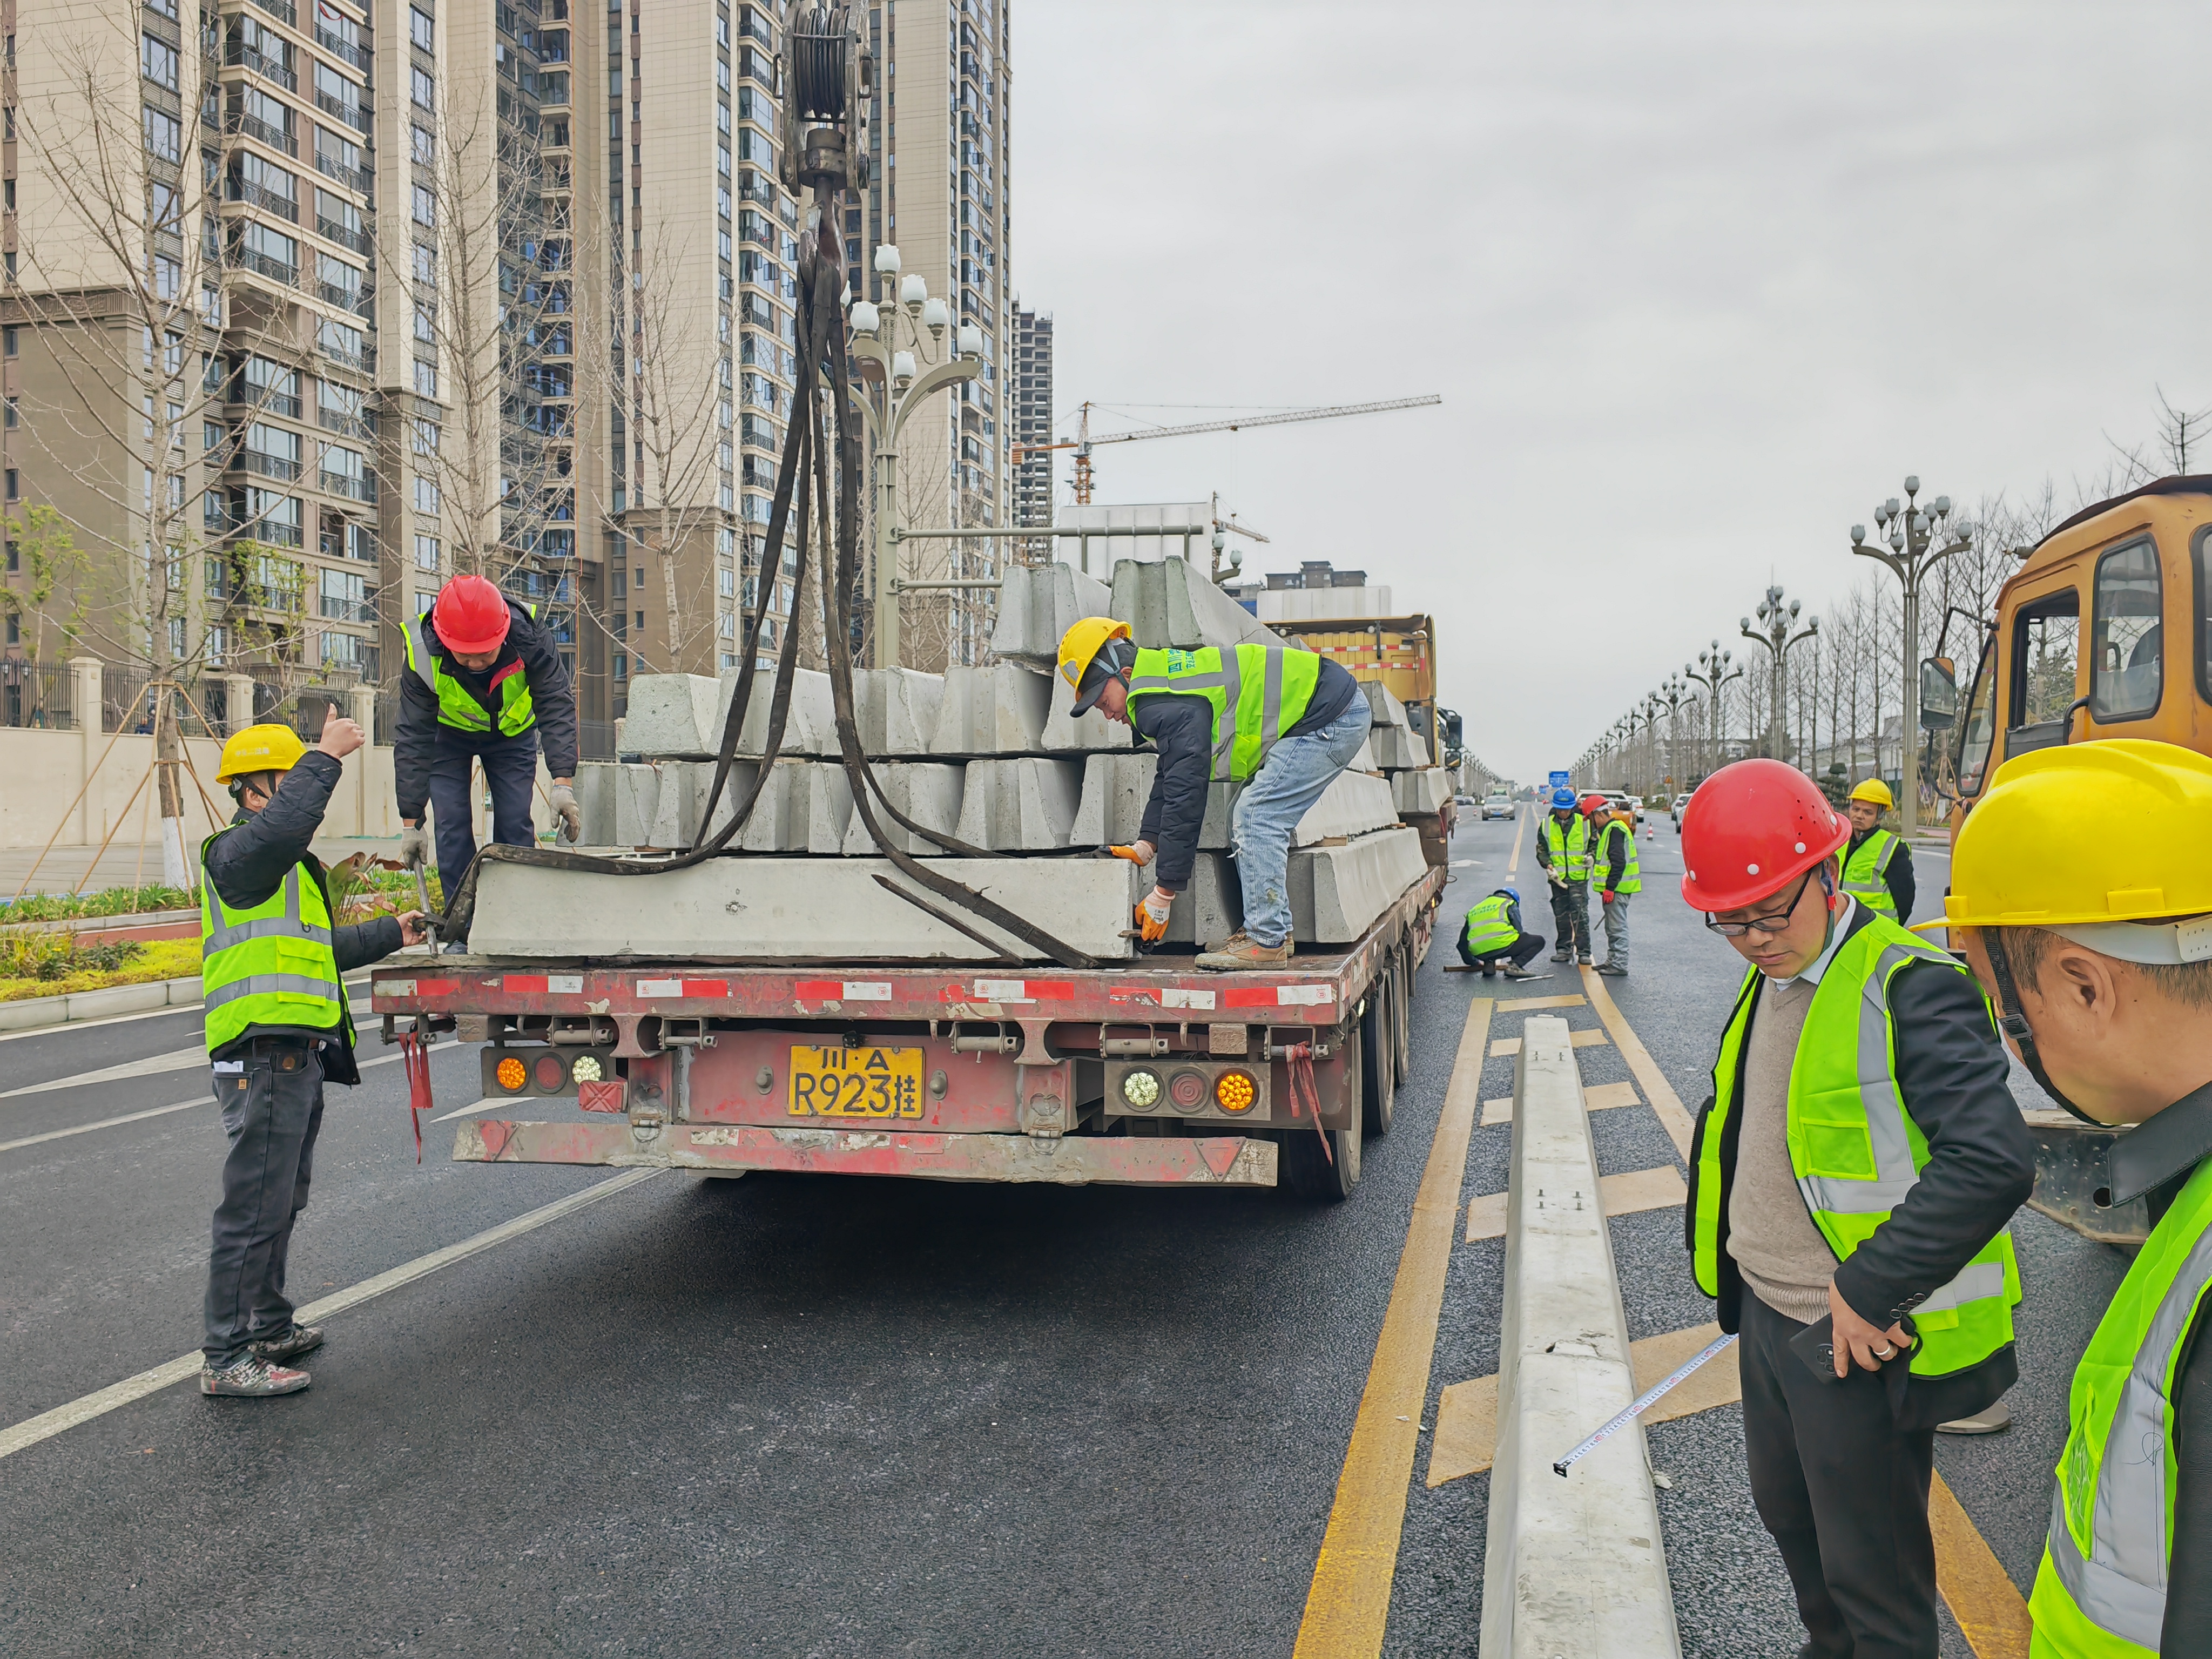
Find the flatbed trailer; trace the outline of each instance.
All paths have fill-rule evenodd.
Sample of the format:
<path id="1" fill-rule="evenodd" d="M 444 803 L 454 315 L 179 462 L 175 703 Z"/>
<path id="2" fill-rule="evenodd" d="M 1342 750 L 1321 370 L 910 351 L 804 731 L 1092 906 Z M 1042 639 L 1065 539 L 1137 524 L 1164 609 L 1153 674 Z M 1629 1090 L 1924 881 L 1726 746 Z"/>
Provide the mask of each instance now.
<path id="1" fill-rule="evenodd" d="M 1208 974 L 1183 956 L 1140 956 L 1127 965 L 1087 970 L 981 964 L 747 963 L 639 959 L 562 961 L 458 956 L 389 958 L 372 970 L 373 1007 L 387 1041 L 445 1030 L 482 1040 L 483 1094 L 561 1116 L 472 1117 L 458 1121 L 454 1160 L 687 1169 L 724 1177 L 759 1170 L 1076 1184 L 1289 1188 L 1309 1198 L 1342 1200 L 1358 1183 L 1364 1138 L 1387 1133 L 1408 1059 L 1411 993 L 1448 878 L 1431 868 L 1352 945 L 1263 971 Z"/>

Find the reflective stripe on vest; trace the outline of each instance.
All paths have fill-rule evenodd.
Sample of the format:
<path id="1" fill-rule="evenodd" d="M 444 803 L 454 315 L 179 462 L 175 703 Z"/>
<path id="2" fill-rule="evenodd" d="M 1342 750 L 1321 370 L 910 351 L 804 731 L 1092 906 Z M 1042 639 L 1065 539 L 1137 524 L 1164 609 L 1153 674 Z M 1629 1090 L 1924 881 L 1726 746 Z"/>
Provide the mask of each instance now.
<path id="1" fill-rule="evenodd" d="M 1842 870 L 1842 888 L 1877 914 L 1897 921 L 1896 904 L 1884 877 L 1889 863 L 1903 846 L 1900 838 L 1887 830 L 1877 829 L 1847 859 Z"/>
<path id="2" fill-rule="evenodd" d="M 1641 891 L 1640 866 L 1632 825 L 1613 819 L 1601 834 L 1595 863 L 1599 869 L 1601 884 L 1610 872 L 1610 840 L 1618 833 L 1626 838 L 1626 860 L 1620 878 L 1611 889 L 1617 893 L 1632 894 Z"/>
<path id="3" fill-rule="evenodd" d="M 1478 902 L 1467 913 L 1461 946 L 1471 956 L 1480 959 L 1510 950 L 1521 937 L 1521 932 L 1508 918 L 1513 901 L 1502 895 L 1494 895 Z"/>
<path id="4" fill-rule="evenodd" d="M 1906 1109 L 1895 1075 L 1893 1023 L 1887 993 L 1894 975 L 1917 960 L 1965 973 L 1958 961 L 1877 915 L 1838 947 L 1814 993 L 1790 1067 L 1785 1134 L 1794 1176 L 1810 1218 L 1839 1261 L 1846 1259 L 1879 1228 L 1916 1184 L 1929 1155 L 1924 1137 Z M 1954 1277 L 1912 1311 L 1920 1336 L 1910 1367 L 1915 1375 L 1942 1376 L 1977 1364 L 2014 1340 L 2010 1308 L 2020 1300 L 2020 1283 L 2009 1233 L 2001 1231 Z M 1723 1147 L 1729 1115 L 1736 1109 L 1741 1064 L 1755 1005 L 1756 969 L 1748 973 L 1723 1036 L 1713 1071 L 1714 1104 L 1700 1132 L 1692 1268 L 1701 1289 L 1718 1294 Z"/>
<path id="5" fill-rule="evenodd" d="M 335 957 L 330 914 L 322 884 L 305 864 L 295 864 L 276 892 L 259 905 L 236 910 L 226 904 L 204 875 L 208 848 L 223 830 L 205 839 L 201 847 L 203 873 L 201 907 L 204 1026 L 210 1054 L 256 1029 L 349 1030 L 349 1013 Z"/>
<path id="6" fill-rule="evenodd" d="M 1543 832 L 1550 855 L 1549 868 L 1571 883 L 1587 880 L 1591 868 L 1587 819 L 1577 813 L 1563 836 L 1558 819 L 1547 816 Z"/>
<path id="7" fill-rule="evenodd" d="M 2031 1597 L 2037 1654 L 2074 1656 L 2152 1656 L 2160 1644 L 2172 1545 L 2177 1474 L 2173 1398 L 2182 1346 L 2212 1279 L 2212 1159 L 2200 1164 L 2148 1240 L 2108 1307 L 2075 1373 L 2069 1396 L 2070 1432 L 2057 1468 L 2046 1547 Z"/>
<path id="8" fill-rule="evenodd" d="M 432 691 L 439 704 L 439 723 L 468 732 L 489 732 L 492 719 L 458 678 L 445 672 L 429 638 L 430 613 L 424 612 L 403 631 L 407 667 Z M 526 672 L 518 659 L 492 682 L 501 698 L 497 727 L 504 736 L 515 737 L 534 726 L 534 708 Z M 520 607 L 534 620 L 535 605 Z"/>
<path id="9" fill-rule="evenodd" d="M 1255 775 L 1282 732 L 1303 720 L 1317 681 L 1320 658 L 1311 652 L 1249 644 L 1229 649 L 1139 649 L 1128 687 L 1129 697 L 1166 693 L 1204 697 L 1212 712 L 1210 777 L 1217 781 L 1243 781 Z"/>

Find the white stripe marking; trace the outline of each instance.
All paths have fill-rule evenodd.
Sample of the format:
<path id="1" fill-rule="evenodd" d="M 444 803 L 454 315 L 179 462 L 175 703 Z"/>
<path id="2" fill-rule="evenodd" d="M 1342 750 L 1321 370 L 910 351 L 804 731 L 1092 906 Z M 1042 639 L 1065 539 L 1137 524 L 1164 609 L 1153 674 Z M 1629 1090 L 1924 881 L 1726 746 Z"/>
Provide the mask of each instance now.
<path id="1" fill-rule="evenodd" d="M 206 1064 L 207 1048 L 203 1042 L 137 1060 L 89 1073 L 0 1091 L 0 1100 L 73 1087 L 125 1080 Z"/>
<path id="2" fill-rule="evenodd" d="M 204 1010 L 204 1004 L 176 1005 L 94 1020 L 62 1021 L 0 1034 L 0 1042 L 68 1033 L 80 1032 L 107 1026 Z M 369 981 L 366 975 L 344 981 L 351 991 L 359 992 L 366 988 Z M 353 1006 L 357 1018 L 375 1018 L 364 1006 Z"/>

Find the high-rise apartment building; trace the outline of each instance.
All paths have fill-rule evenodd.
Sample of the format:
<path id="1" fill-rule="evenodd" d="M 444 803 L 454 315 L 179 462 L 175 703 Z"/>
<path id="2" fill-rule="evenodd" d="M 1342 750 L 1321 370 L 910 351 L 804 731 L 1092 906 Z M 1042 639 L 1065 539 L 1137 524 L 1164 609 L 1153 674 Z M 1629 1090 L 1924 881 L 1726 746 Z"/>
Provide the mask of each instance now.
<path id="1" fill-rule="evenodd" d="M 1020 307 L 1017 301 L 1010 392 L 1015 410 L 1014 441 L 1018 446 L 1042 446 L 1052 443 L 1054 410 L 1054 317 Z M 1013 465 L 1015 523 L 1022 526 L 1050 526 L 1054 514 L 1054 455 L 1050 451 L 1031 448 Z M 1039 542 L 1032 550 L 1049 548 L 1049 542 Z"/>

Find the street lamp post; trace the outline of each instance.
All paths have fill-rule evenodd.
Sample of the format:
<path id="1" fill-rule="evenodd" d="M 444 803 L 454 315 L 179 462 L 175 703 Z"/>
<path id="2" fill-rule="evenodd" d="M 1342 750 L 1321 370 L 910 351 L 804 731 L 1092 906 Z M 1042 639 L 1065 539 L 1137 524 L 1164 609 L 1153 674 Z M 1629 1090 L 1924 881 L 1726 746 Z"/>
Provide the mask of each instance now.
<path id="1" fill-rule="evenodd" d="M 887 296 L 896 282 L 897 298 L 882 306 L 858 298 L 850 305 L 851 349 L 860 368 L 855 403 L 869 433 L 876 471 L 875 557 L 876 667 L 898 667 L 901 650 L 900 605 L 896 576 L 897 468 L 899 437 L 908 418 L 929 396 L 955 383 L 977 379 L 982 372 L 981 330 L 973 324 L 962 325 L 954 334 L 953 352 L 942 362 L 929 362 L 933 348 L 941 346 L 951 320 L 945 300 L 928 295 L 925 278 L 918 273 L 900 277 L 901 257 L 896 246 L 879 244 L 873 260 Z M 775 573 L 763 573 L 761 580 L 773 580 Z M 902 329 L 908 344 L 897 343 Z"/>
<path id="2" fill-rule="evenodd" d="M 1919 746 L 1917 667 L 1919 601 L 1922 582 L 1935 563 L 1972 545 L 1970 539 L 1948 522 L 1953 503 L 1948 495 L 1936 495 L 1925 508 L 1914 504 L 1921 483 L 1916 474 L 1905 479 L 1905 500 L 1902 508 L 1896 497 L 1888 498 L 1875 512 L 1876 526 L 1887 529 L 1887 546 L 1867 541 L 1863 525 L 1850 527 L 1854 553 L 1880 560 L 1895 573 L 1902 584 L 1904 632 L 1900 795 L 1899 808 L 1903 832 L 1911 836 L 1917 826 L 1920 780 L 1917 757 Z M 1875 751 L 1879 770 L 1880 734 L 1875 732 Z"/>
<path id="3" fill-rule="evenodd" d="M 1710 708 L 1711 745 L 1706 769 L 1708 775 L 1722 764 L 1721 704 L 1723 688 L 1729 683 L 1744 677 L 1741 666 L 1731 666 L 1733 652 L 1723 650 L 1717 637 L 1707 649 L 1698 652 L 1696 668 L 1686 663 L 1681 671 L 1684 679 L 1706 689 Z"/>
<path id="4" fill-rule="evenodd" d="M 1792 647 L 1818 635 L 1818 617 L 1808 617 L 1803 629 L 1792 635 L 1802 602 L 1792 599 L 1784 604 L 1783 588 L 1779 585 L 1771 586 L 1756 612 L 1762 630 L 1753 631 L 1749 616 L 1740 619 L 1742 636 L 1762 644 L 1769 650 L 1772 660 L 1769 746 L 1772 758 L 1782 759 L 1786 743 L 1784 700 L 1787 654 Z"/>
<path id="5" fill-rule="evenodd" d="M 1677 778 L 1680 771 L 1680 711 L 1684 702 L 1691 701 L 1691 694 L 1680 674 L 1674 674 L 1663 683 L 1659 695 L 1665 703 L 1668 719 L 1668 735 L 1665 762 L 1660 768 L 1661 787 L 1673 793 L 1676 786 L 1669 781 Z"/>

